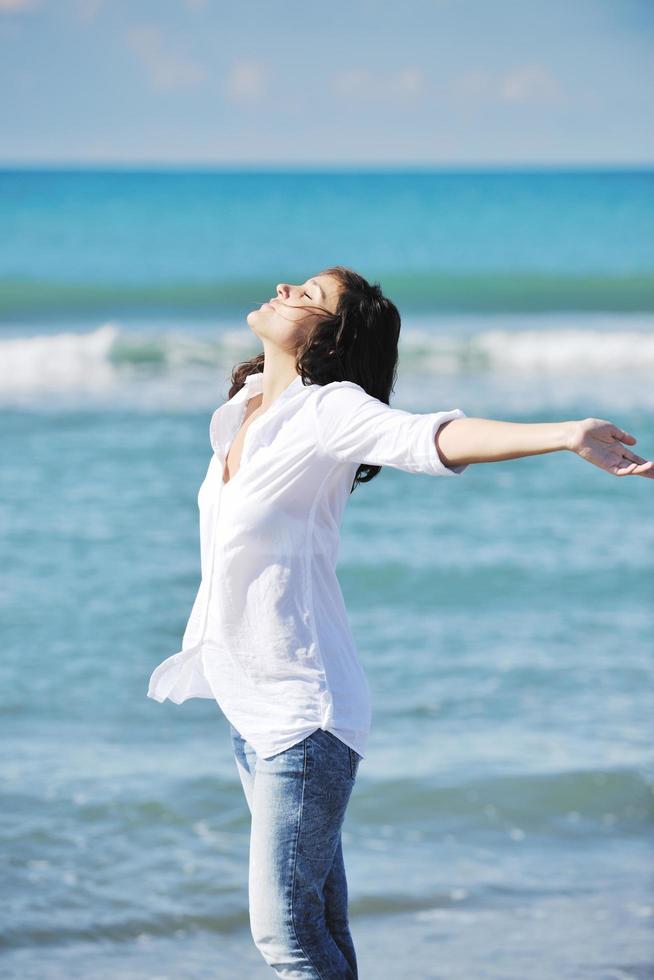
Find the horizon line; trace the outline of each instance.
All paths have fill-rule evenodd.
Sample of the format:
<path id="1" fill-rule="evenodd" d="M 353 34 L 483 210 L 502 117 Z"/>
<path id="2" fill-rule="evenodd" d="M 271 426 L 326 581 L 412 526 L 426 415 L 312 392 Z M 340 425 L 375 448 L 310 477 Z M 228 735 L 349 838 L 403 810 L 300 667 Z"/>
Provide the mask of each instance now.
<path id="1" fill-rule="evenodd" d="M 425 171 L 433 172 L 472 171 L 645 171 L 654 169 L 654 160 L 638 162 L 612 161 L 536 161 L 420 162 L 353 162 L 349 163 L 268 161 L 167 161 L 163 160 L 141 161 L 91 160 L 47 161 L 0 161 L 0 171 L 24 170 L 190 170 L 240 172 L 246 171 L 263 172 L 345 172 L 362 171 L 368 173 L 389 171 L 398 172 Z"/>

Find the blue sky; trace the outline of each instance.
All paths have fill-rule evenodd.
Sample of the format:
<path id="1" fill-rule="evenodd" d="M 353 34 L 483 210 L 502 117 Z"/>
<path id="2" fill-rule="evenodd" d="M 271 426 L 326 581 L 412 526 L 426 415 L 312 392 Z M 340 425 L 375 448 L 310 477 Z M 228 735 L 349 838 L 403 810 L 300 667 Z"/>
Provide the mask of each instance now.
<path id="1" fill-rule="evenodd" d="M 335 0 L 326 4 L 285 0 L 0 0 L 0 165 L 27 163 L 282 165 L 326 165 L 641 164 L 654 163 L 654 128 L 651 107 L 654 84 L 654 2 L 650 0 L 405 0 L 403 4 L 368 0 Z"/>

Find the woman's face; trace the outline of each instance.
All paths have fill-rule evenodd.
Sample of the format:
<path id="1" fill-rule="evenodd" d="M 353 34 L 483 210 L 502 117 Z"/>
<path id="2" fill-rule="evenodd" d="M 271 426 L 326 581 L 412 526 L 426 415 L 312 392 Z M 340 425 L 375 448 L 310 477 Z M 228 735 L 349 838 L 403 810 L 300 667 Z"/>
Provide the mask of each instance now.
<path id="1" fill-rule="evenodd" d="M 319 320 L 336 311 L 340 284 L 335 277 L 325 274 L 321 274 L 308 279 L 300 285 L 278 284 L 276 288 L 276 296 L 248 314 L 246 319 L 248 324 L 259 337 L 273 342 L 281 348 L 290 352 L 296 350 L 309 334 Z"/>

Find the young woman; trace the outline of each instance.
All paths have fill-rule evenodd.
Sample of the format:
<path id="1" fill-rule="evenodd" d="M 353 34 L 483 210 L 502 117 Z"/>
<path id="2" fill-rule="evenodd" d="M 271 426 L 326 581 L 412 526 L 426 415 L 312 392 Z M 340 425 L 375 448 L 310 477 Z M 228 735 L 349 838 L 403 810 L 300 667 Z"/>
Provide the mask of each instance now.
<path id="1" fill-rule="evenodd" d="M 609 421 L 597 419 L 527 424 L 468 417 L 459 409 L 418 414 L 388 407 L 397 369 L 400 315 L 379 288 L 342 265 L 324 270 L 301 285 L 278 284 L 276 297 L 248 314 L 247 322 L 263 344 L 263 353 L 234 369 L 228 400 L 214 412 L 210 422 L 211 460 L 200 493 L 201 582 L 179 652 L 165 660 L 151 675 L 148 697 L 180 703 L 195 696 L 216 699 L 229 723 L 235 761 L 251 815 L 249 906 L 252 936 L 263 957 L 279 977 L 336 980 L 357 978 L 357 962 L 348 924 L 347 889 L 340 832 L 371 724 L 370 691 L 355 648 L 335 570 L 340 522 L 350 491 L 375 477 L 383 465 L 436 476 L 460 476 L 469 465 L 568 449 L 615 476 L 640 475 L 654 479 L 654 465 L 629 449 L 637 440 Z"/>

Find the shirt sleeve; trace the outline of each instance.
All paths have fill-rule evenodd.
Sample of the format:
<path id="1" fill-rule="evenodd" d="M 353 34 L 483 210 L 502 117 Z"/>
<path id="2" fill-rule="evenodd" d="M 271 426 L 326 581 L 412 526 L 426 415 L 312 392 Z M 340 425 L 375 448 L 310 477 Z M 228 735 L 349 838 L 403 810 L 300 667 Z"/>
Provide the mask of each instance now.
<path id="1" fill-rule="evenodd" d="M 455 476 L 462 474 L 469 464 L 448 467 L 441 460 L 436 447 L 435 438 L 438 428 L 449 420 L 466 417 L 461 409 L 419 414 L 391 407 L 368 393 L 360 385 L 349 381 L 340 381 L 321 386 L 314 402 L 318 447 L 326 455 L 338 460 L 393 467 L 412 473 Z"/>

